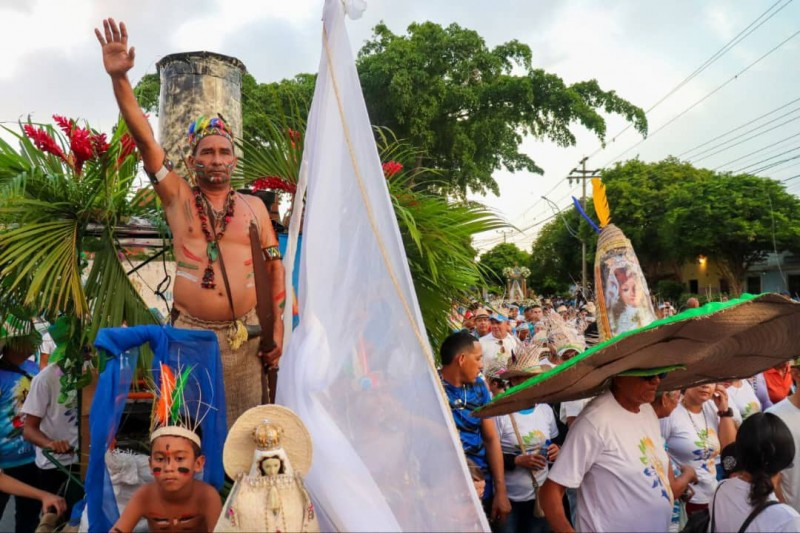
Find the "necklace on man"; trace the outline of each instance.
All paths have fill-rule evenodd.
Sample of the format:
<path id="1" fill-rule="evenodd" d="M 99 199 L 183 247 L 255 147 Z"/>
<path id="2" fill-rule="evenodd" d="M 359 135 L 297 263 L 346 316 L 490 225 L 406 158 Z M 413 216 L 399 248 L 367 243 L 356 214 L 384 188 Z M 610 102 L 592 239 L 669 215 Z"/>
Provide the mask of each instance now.
<path id="1" fill-rule="evenodd" d="M 219 250 L 218 243 L 224 236 L 228 223 L 233 219 L 235 203 L 235 192 L 232 188 L 226 197 L 222 211 L 216 211 L 197 185 L 192 188 L 195 199 L 195 205 L 201 225 L 201 229 L 207 242 L 206 256 L 208 260 L 201 283 L 201 288 L 212 289 L 216 288 L 213 264 L 219 257 Z M 208 226 L 209 215 L 211 219 L 213 231 Z"/>

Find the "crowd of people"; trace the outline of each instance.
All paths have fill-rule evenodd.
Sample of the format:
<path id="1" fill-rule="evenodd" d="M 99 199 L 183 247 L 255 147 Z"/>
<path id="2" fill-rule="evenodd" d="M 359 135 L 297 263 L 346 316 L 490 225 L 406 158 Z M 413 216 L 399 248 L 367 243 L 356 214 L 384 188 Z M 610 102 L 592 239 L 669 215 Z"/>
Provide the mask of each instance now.
<path id="1" fill-rule="evenodd" d="M 492 418 L 477 418 L 472 412 L 506 390 L 564 363 L 598 342 L 595 304 L 544 300 L 523 307 L 516 303 L 474 304 L 463 310 L 461 326 L 441 346 L 441 378 L 472 471 L 480 470 L 480 495 L 493 530 L 507 532 L 578 531 L 735 531 L 747 522 L 747 531 L 800 531 L 800 470 L 792 465 L 800 443 L 800 357 L 750 378 L 665 392 L 658 387 L 671 368 L 637 369 L 613 377 L 606 391 L 594 398 L 537 405 L 515 413 Z M 656 306 L 659 319 L 676 312 L 671 304 Z M 698 307 L 699 303 L 691 298 L 684 307 Z"/>

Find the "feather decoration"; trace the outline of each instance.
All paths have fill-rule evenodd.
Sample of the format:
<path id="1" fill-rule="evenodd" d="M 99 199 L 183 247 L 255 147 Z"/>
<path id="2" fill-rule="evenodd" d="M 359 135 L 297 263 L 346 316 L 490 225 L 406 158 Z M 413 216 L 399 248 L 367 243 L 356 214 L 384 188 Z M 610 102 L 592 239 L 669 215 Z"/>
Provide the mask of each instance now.
<path id="1" fill-rule="evenodd" d="M 170 410 L 170 420 L 174 422 L 179 418 L 181 409 L 182 409 L 184 402 L 184 390 L 188 380 L 189 375 L 192 369 L 191 367 L 187 367 L 179 375 L 175 383 L 175 386 L 172 394 L 172 398 Z"/>
<path id="2" fill-rule="evenodd" d="M 599 233 L 602 231 L 588 215 L 584 210 L 580 203 L 578 199 L 573 196 L 572 198 L 574 203 L 575 207 L 579 213 L 589 224 L 595 232 Z"/>
<path id="3" fill-rule="evenodd" d="M 155 420 L 161 425 L 169 425 L 169 417 L 171 410 L 171 404 L 175 387 L 175 377 L 170 368 L 161 362 L 160 367 L 160 374 L 161 380 L 159 397 L 156 404 L 156 412 Z"/>
<path id="4" fill-rule="evenodd" d="M 605 228 L 611 221 L 610 210 L 606 195 L 605 185 L 603 183 L 600 178 L 592 178 L 593 198 L 595 209 L 601 228 Z"/>

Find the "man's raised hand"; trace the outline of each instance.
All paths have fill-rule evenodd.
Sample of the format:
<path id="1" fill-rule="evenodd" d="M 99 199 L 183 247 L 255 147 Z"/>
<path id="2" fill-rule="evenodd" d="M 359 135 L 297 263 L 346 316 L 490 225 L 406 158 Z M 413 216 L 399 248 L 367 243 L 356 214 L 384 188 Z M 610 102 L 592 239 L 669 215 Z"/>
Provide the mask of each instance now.
<path id="1" fill-rule="evenodd" d="M 133 47 L 128 50 L 127 43 L 128 36 L 125 24 L 121 21 L 118 27 L 113 18 L 103 19 L 103 33 L 95 27 L 95 34 L 101 46 L 103 54 L 103 61 L 105 69 L 110 76 L 123 76 L 134 66 L 135 51 Z"/>

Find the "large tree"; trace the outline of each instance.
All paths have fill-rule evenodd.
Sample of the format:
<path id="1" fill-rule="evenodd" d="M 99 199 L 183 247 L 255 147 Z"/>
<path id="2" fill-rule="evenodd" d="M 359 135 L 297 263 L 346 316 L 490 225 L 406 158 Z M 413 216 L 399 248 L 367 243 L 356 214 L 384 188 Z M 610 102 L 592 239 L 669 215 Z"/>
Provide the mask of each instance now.
<path id="1" fill-rule="evenodd" d="M 748 269 L 756 263 L 764 260 L 769 252 L 800 252 L 800 202 L 797 197 L 786 192 L 784 185 L 774 180 L 748 175 L 728 175 L 712 174 L 676 187 L 667 202 L 666 231 L 665 241 L 683 260 L 691 260 L 702 254 L 713 259 L 729 282 L 732 292 L 739 295 L 742 291 L 742 282 Z"/>
<path id="2" fill-rule="evenodd" d="M 533 53 L 527 45 L 514 40 L 489 48 L 477 32 L 452 24 L 446 27 L 430 22 L 410 24 L 406 35 L 395 35 L 383 23 L 375 26 L 373 36 L 358 53 L 357 66 L 372 124 L 390 129 L 401 139 L 420 150 L 414 166 L 435 169 L 439 173 L 426 175 L 430 181 L 421 183 L 437 191 L 463 196 L 467 191 L 499 193 L 492 175 L 499 168 L 543 172 L 530 157 L 518 149 L 525 136 L 550 140 L 562 146 L 575 144 L 574 128 L 578 124 L 605 140 L 606 131 L 605 112 L 625 117 L 643 135 L 648 125 L 644 112 L 612 91 L 603 91 L 594 79 L 568 85 L 558 76 L 533 67 Z M 260 84 L 246 73 L 242 86 L 244 137 L 253 140 L 264 127 L 266 118 L 281 113 L 306 118 L 314 88 L 315 74 L 298 74 L 293 79 Z M 159 81 L 155 74 L 144 76 L 137 86 L 137 94 L 144 108 L 157 113 Z"/>
<path id="3" fill-rule="evenodd" d="M 746 271 L 773 251 L 800 252 L 800 200 L 787 192 L 782 184 L 771 179 L 749 175 L 729 175 L 698 168 L 674 158 L 668 158 L 660 162 L 648 163 L 634 160 L 619 164 L 603 173 L 612 220 L 630 239 L 652 288 L 661 279 L 678 279 L 681 265 L 704 255 L 714 260 L 735 294 L 739 294 Z M 576 240 L 562 223 L 555 219 L 544 227 L 533 246 L 531 269 L 532 287 L 562 287 L 578 274 L 581 260 L 572 258 Z M 573 221 L 577 215 L 574 211 L 564 217 Z M 591 256 L 596 239 L 589 238 Z"/>
<path id="4" fill-rule="evenodd" d="M 499 192 L 492 173 L 502 167 L 513 171 L 526 170 L 537 173 L 543 172 L 529 156 L 518 150 L 525 135 L 553 141 L 563 147 L 575 144 L 572 126 L 580 124 L 604 140 L 607 126 L 601 112 L 620 114 L 641 133 L 646 134 L 647 122 L 643 111 L 610 91 L 603 91 L 594 79 L 568 85 L 558 76 L 533 67 L 532 50 L 515 39 L 490 49 L 478 32 L 452 24 L 446 27 L 430 22 L 410 24 L 405 35 L 395 35 L 384 23 L 375 26 L 373 36 L 360 51 L 358 61 L 359 75 L 372 122 L 393 129 L 397 135 L 425 151 L 427 158 L 418 163 L 446 172 L 450 192 L 464 193 L 469 189 L 478 192 Z"/>
<path id="5" fill-rule="evenodd" d="M 501 243 L 481 255 L 479 261 L 484 280 L 487 286 L 501 287 L 505 287 L 505 277 L 503 274 L 503 269 L 508 267 L 523 266 L 527 266 L 531 258 L 528 253 L 519 249 L 514 243 Z"/>
<path id="6" fill-rule="evenodd" d="M 590 277 L 589 282 L 593 284 L 591 276 L 596 240 L 591 231 L 581 226 L 587 226 L 574 208 L 560 214 L 543 226 L 532 246 L 529 264 L 530 271 L 530 287 L 539 294 L 565 294 L 571 285 L 580 283 L 582 274 L 581 257 L 581 238 L 585 239 L 587 246 L 587 266 Z M 593 209 L 589 206 L 590 217 L 594 213 Z"/>

